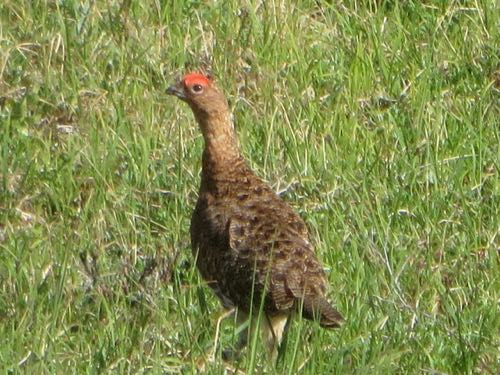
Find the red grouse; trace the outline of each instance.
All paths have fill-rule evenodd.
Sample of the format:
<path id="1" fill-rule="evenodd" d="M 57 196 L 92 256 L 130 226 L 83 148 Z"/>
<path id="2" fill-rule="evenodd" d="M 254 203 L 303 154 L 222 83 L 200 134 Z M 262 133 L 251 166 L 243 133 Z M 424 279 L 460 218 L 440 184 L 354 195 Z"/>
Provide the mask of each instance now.
<path id="1" fill-rule="evenodd" d="M 190 229 L 193 255 L 202 276 L 227 309 L 236 308 L 238 321 L 242 322 L 262 310 L 261 327 L 264 341 L 272 356 L 280 342 L 287 319 L 295 312 L 300 312 L 304 318 L 317 320 L 322 327 L 331 328 L 339 326 L 343 320 L 341 314 L 329 304 L 325 296 L 327 283 L 324 271 L 309 241 L 305 223 L 274 191 L 249 168 L 240 152 L 228 104 L 223 93 L 210 77 L 199 73 L 188 73 L 177 83 L 168 88 L 167 93 L 174 95 L 189 104 L 200 127 L 205 142 L 202 160 L 201 184 L 197 203 L 192 216 Z M 238 344 L 238 351 L 246 344 L 248 333 L 244 330 Z"/>

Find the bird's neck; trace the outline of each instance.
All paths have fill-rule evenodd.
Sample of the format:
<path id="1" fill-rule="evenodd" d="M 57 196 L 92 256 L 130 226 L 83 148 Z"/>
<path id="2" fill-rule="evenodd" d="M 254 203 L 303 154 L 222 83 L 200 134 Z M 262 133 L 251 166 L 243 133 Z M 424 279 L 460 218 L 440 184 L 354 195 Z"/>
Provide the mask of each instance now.
<path id="1" fill-rule="evenodd" d="M 239 161 L 241 157 L 233 123 L 228 113 L 216 113 L 209 116 L 196 116 L 203 134 L 205 145 L 203 155 L 203 166 L 204 172 L 218 172 L 226 170 Z"/>

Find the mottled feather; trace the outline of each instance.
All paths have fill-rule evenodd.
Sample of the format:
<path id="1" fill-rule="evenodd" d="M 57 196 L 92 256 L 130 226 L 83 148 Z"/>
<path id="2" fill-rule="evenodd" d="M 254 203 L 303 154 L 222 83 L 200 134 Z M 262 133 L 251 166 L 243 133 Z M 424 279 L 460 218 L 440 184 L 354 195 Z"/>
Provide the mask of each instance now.
<path id="1" fill-rule="evenodd" d="M 200 126 L 205 142 L 202 164 L 202 175 L 198 199 L 191 221 L 191 236 L 193 252 L 197 266 L 202 276 L 227 308 L 235 307 L 244 312 L 257 311 L 261 305 L 268 319 L 268 329 L 273 330 L 274 322 L 283 330 L 284 318 L 295 312 L 301 312 L 304 318 L 317 320 L 324 327 L 338 327 L 343 319 L 326 299 L 327 279 L 310 243 L 305 222 L 267 184 L 253 173 L 240 153 L 227 103 L 220 89 L 208 78 L 197 74 L 187 74 L 177 85 L 170 87 L 168 92 L 174 94 L 190 105 Z M 277 338 L 281 336 L 280 331 L 270 336 Z"/>

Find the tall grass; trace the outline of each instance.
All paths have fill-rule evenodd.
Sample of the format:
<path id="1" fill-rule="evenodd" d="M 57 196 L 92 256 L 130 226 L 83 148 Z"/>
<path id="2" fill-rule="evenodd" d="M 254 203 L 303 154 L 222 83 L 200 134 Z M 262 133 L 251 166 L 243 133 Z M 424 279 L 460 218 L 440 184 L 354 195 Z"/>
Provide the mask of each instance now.
<path id="1" fill-rule="evenodd" d="M 279 372 L 288 374 L 493 373 L 498 372 L 499 208 L 499 9 L 495 1 L 346 1 L 266 2 L 5 0 L 0 3 L 0 363 L 1 373 L 168 373 Z M 299 319 L 292 324 L 281 368 L 268 363 L 261 344 L 252 345 L 239 362 L 223 363 L 220 350 L 237 340 L 231 322 L 223 322 L 220 342 L 214 343 L 216 321 L 222 309 L 193 266 L 187 230 L 198 187 L 202 139 L 189 109 L 164 94 L 164 89 L 184 70 L 210 66 L 231 102 L 242 147 L 253 168 L 290 202 L 308 223 L 318 254 L 328 268 L 332 299 L 348 321 L 342 329 L 331 332 Z"/>

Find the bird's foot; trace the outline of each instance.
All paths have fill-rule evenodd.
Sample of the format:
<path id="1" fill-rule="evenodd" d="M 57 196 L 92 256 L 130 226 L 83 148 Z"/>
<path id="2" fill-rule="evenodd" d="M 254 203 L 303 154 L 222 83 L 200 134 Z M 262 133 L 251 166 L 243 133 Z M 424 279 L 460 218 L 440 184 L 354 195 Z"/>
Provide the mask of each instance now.
<path id="1" fill-rule="evenodd" d="M 241 350 L 239 350 L 231 348 L 225 348 L 222 352 L 222 359 L 225 361 L 236 361 L 240 359 L 242 354 Z"/>

